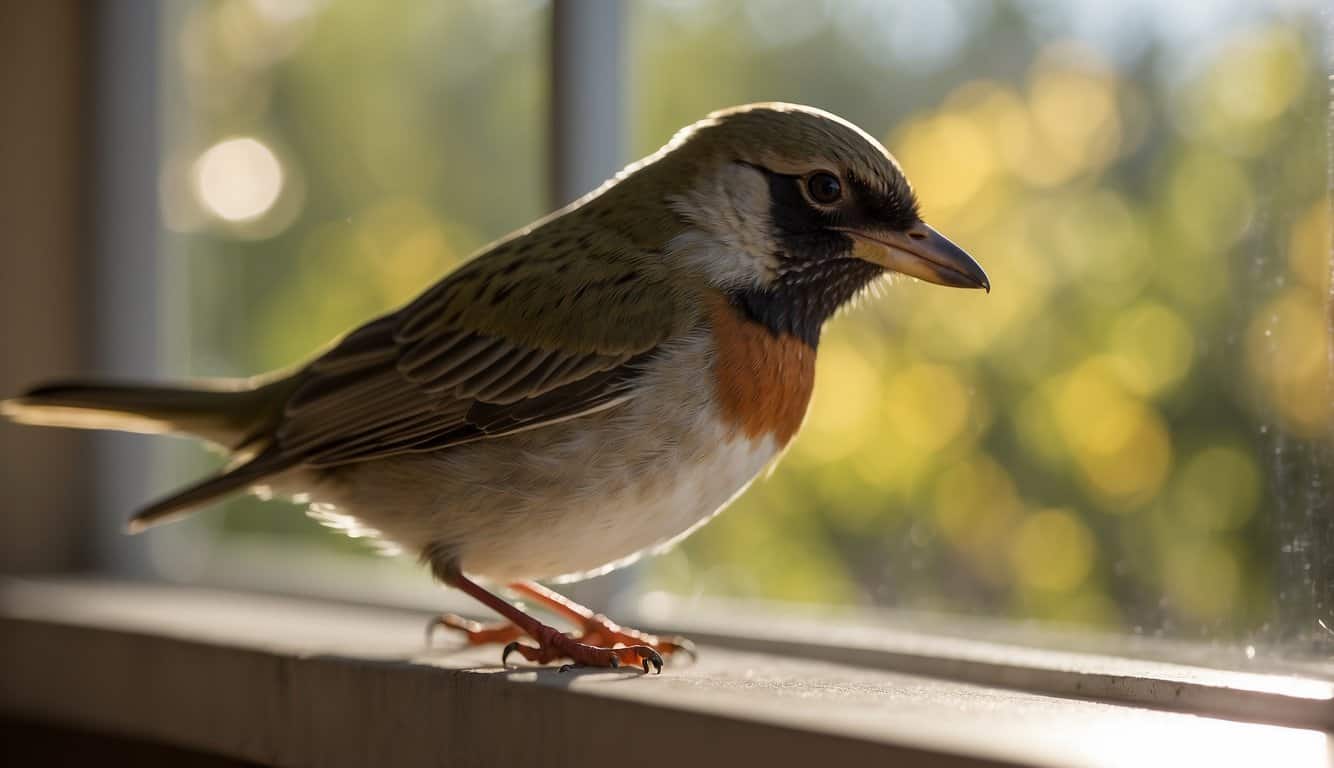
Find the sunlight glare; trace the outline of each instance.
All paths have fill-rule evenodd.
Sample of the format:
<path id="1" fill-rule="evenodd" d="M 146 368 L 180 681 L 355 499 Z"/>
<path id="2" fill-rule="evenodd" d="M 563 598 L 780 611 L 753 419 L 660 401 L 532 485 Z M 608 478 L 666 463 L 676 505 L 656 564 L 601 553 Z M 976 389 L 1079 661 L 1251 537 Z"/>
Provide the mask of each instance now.
<path id="1" fill-rule="evenodd" d="M 268 212 L 276 202 L 283 188 L 284 178 L 283 168 L 274 153 L 263 143 L 251 137 L 236 137 L 219 142 L 204 152 L 195 163 L 192 174 L 196 196 L 203 207 L 217 217 L 229 222 L 244 222 L 258 218 Z"/>

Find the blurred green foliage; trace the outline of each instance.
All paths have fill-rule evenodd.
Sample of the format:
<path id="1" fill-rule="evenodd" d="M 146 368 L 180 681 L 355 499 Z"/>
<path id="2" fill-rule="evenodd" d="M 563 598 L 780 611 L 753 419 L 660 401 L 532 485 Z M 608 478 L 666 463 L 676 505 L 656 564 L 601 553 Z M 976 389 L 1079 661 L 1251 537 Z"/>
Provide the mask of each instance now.
<path id="1" fill-rule="evenodd" d="M 927 220 L 972 252 L 993 277 L 990 297 L 899 281 L 833 322 L 822 343 L 815 400 L 804 429 L 778 471 L 681 547 L 646 566 L 648 584 L 672 591 L 925 608 L 1061 620 L 1183 635 L 1250 633 L 1276 617 L 1280 569 L 1283 457 L 1329 449 L 1328 315 L 1329 243 L 1325 171 L 1325 78 L 1316 16 L 1247 14 L 1186 51 L 1147 31 L 1137 47 L 1113 55 L 1073 32 L 1046 3 L 963 4 L 920 38 L 897 30 L 909 17 L 873 4 L 636 2 L 631 13 L 629 82 L 635 155 L 652 151 L 680 127 L 717 108 L 757 100 L 795 101 L 831 109 L 882 137 L 917 186 Z M 179 24 L 177 116 L 164 189 L 190 285 L 190 372 L 242 375 L 291 364 L 354 324 L 407 299 L 485 242 L 543 213 L 546 6 L 529 2 L 411 3 L 220 1 L 195 5 Z M 257 138 L 282 166 L 281 191 L 265 214 L 231 222 L 211 211 L 196 160 L 207 148 L 236 135 Z M 229 505 L 226 530 L 309 536 L 314 523 L 248 499 Z"/>

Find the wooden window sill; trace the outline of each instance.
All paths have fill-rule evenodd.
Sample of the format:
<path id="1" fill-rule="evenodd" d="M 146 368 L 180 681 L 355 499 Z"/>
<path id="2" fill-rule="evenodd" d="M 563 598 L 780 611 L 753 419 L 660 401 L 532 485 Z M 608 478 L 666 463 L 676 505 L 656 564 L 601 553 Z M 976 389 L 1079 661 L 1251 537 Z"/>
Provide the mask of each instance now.
<path id="1" fill-rule="evenodd" d="M 1126 660 L 1113 670 L 1070 669 L 1093 658 L 1025 648 L 1004 663 L 941 641 L 941 655 L 900 653 L 856 640 L 839 661 L 810 657 L 811 643 L 783 629 L 760 650 L 740 650 L 748 642 L 705 643 L 698 664 L 671 664 L 661 676 L 618 671 L 499 668 L 497 649 L 426 650 L 423 613 L 302 599 L 170 586 L 64 580 L 0 580 L 0 710 L 7 717 L 102 733 L 268 765 L 290 766 L 433 765 L 689 765 L 744 760 L 759 764 L 825 763 L 935 765 L 1328 765 L 1334 712 L 1328 681 L 1196 669 Z M 1017 691 L 1019 671 L 1044 667 L 1066 670 L 1057 691 L 1081 698 Z M 1161 699 L 1173 678 L 1184 712 Z M 1227 719 L 1188 713 L 1222 706 Z M 1083 675 L 1092 688 L 1062 690 Z M 1124 703 L 1152 691 L 1146 706 Z M 914 666 L 935 657 L 936 668 Z"/>

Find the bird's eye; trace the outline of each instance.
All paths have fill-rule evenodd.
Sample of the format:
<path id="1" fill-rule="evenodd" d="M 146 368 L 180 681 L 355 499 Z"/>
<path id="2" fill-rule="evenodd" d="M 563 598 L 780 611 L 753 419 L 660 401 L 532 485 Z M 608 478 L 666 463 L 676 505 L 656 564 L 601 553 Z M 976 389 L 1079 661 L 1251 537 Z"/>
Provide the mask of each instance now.
<path id="1" fill-rule="evenodd" d="M 838 201 L 842 194 L 841 184 L 838 178 L 829 172 L 817 172 L 808 177 L 806 184 L 809 195 L 815 202 L 827 205 Z"/>

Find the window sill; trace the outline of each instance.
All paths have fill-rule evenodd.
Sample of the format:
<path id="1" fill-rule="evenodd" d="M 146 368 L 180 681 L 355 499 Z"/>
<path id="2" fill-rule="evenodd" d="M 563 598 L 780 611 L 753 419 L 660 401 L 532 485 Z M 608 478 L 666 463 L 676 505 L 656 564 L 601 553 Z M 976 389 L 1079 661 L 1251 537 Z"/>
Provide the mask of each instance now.
<path id="1" fill-rule="evenodd" d="M 1334 715 L 1329 682 L 1291 677 L 1222 672 L 1120 659 L 1114 668 L 1097 668 L 1098 656 L 1013 648 L 1006 658 L 988 658 L 982 648 L 947 639 L 909 653 L 882 645 L 885 638 L 848 636 L 840 658 L 812 658 L 814 643 L 782 626 L 767 647 L 706 634 L 699 663 L 670 665 L 660 677 L 629 672 L 499 669 L 496 649 L 424 650 L 422 613 L 253 594 L 103 581 L 0 581 L 0 709 L 8 716 L 134 738 L 273 765 L 533 764 L 619 762 L 646 767 L 728 757 L 750 761 L 906 761 L 913 765 L 1330 764 Z M 1053 691 L 1082 699 L 1016 691 L 1036 679 L 1059 680 Z M 1242 720 L 1287 721 L 1307 727 L 1285 727 Z M 1233 719 L 1187 714 L 1202 710 Z M 1083 678 L 1087 687 L 1064 689 Z"/>

